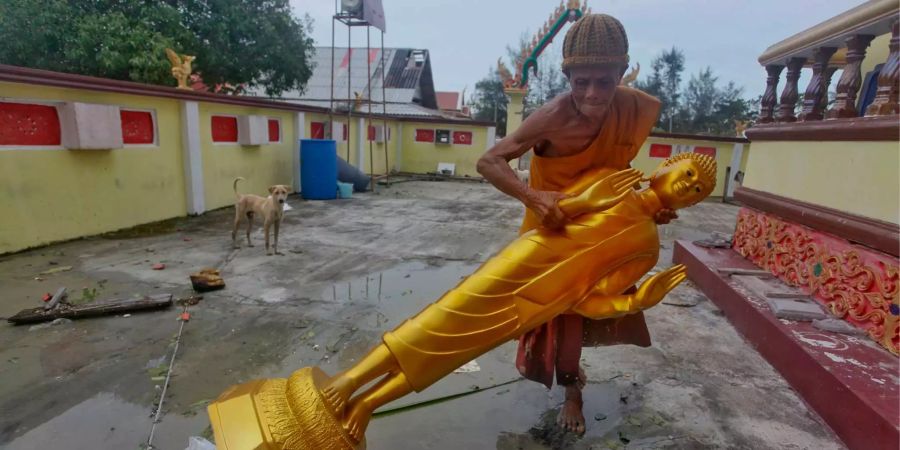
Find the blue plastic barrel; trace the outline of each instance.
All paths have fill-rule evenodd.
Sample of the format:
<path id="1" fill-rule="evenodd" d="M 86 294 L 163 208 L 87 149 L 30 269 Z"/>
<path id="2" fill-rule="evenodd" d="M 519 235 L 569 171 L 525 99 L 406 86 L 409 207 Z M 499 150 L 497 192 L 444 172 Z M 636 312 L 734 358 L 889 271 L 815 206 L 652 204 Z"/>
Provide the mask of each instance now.
<path id="1" fill-rule="evenodd" d="M 300 144 L 301 194 L 304 199 L 317 200 L 335 199 L 337 195 L 337 161 L 336 144 L 335 140 L 301 139 Z"/>

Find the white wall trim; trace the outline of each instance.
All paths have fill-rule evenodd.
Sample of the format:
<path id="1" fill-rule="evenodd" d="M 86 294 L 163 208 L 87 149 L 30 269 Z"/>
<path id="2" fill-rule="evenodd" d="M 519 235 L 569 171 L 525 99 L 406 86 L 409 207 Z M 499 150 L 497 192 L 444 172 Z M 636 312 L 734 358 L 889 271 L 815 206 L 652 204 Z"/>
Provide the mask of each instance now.
<path id="1" fill-rule="evenodd" d="M 295 112 L 293 116 L 293 122 L 295 133 L 295 138 L 293 147 L 292 168 L 293 191 L 296 193 L 300 192 L 301 188 L 300 159 L 300 140 L 305 138 L 305 112 Z"/>
<path id="2" fill-rule="evenodd" d="M 403 122 L 397 121 L 397 132 L 395 152 L 395 157 L 392 165 L 394 170 L 400 172 L 402 165 L 403 150 L 402 146 L 404 138 L 403 129 Z"/>
<path id="3" fill-rule="evenodd" d="M 357 125 L 357 168 L 358 168 L 365 173 L 364 166 L 365 166 L 364 153 L 364 144 L 368 138 L 368 129 L 365 122 L 365 118 L 359 117 Z"/>
<path id="4" fill-rule="evenodd" d="M 485 150 L 485 152 L 491 149 L 496 143 L 496 127 L 491 126 L 487 128 L 487 132 L 486 143 L 487 147 Z"/>
<path id="5" fill-rule="evenodd" d="M 203 177 L 202 152 L 200 141 L 200 124 L 198 103 L 193 101 L 182 101 L 182 134 L 183 164 L 185 175 L 185 190 L 188 215 L 196 215 L 205 212 L 205 197 Z"/>

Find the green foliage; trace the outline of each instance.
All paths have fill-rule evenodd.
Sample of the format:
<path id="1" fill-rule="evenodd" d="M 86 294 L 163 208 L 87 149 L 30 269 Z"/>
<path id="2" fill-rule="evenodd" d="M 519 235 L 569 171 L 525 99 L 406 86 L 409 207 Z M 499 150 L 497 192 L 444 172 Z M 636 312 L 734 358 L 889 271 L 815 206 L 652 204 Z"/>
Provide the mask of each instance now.
<path id="1" fill-rule="evenodd" d="M 476 120 L 487 121 L 491 121 L 496 123 L 496 134 L 501 137 L 506 135 L 507 108 L 509 100 L 503 90 L 503 85 L 499 75 L 496 70 L 491 70 L 488 76 L 477 82 L 475 86 L 475 91 L 469 103 L 474 112 L 473 116 Z"/>
<path id="2" fill-rule="evenodd" d="M 0 63 L 154 84 L 175 85 L 164 50 L 167 46 L 178 53 L 197 56 L 193 69 L 201 75 L 206 86 L 228 83 L 235 85 L 262 86 L 269 96 L 294 88 L 302 89 L 311 75 L 312 39 L 308 36 L 311 25 L 308 15 L 303 22 L 292 15 L 288 0 L 174 0 L 158 1 L 134 0 L 3 0 L 0 6 Z"/>
<path id="3" fill-rule="evenodd" d="M 684 70 L 684 56 L 682 51 L 674 47 L 670 50 L 664 51 L 655 58 L 651 66 L 651 72 L 645 80 L 636 80 L 635 87 L 659 98 L 663 105 L 659 121 L 656 128 L 671 132 L 680 133 L 734 136 L 735 121 L 751 122 L 755 120 L 759 100 L 752 101 L 743 98 L 743 89 L 730 82 L 722 86 L 718 82 L 718 78 L 709 67 L 701 70 L 690 78 L 686 87 L 682 88 L 681 75 Z"/>

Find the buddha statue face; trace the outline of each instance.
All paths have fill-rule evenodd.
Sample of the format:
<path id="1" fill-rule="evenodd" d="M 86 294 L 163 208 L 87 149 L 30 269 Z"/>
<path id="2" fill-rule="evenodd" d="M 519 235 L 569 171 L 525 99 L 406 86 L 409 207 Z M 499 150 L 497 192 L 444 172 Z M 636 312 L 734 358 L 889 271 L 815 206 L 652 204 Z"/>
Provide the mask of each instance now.
<path id="1" fill-rule="evenodd" d="M 693 153 L 684 153 L 668 159 L 658 168 L 651 178 L 650 187 L 657 195 L 663 206 L 672 209 L 681 209 L 697 203 L 706 198 L 715 187 L 716 161 L 709 156 Z"/>

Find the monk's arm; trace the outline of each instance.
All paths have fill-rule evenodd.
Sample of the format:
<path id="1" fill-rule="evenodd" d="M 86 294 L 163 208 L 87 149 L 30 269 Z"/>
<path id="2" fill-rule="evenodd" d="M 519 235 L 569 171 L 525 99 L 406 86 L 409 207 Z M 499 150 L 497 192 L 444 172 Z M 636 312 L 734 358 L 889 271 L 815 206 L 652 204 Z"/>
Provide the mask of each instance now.
<path id="1" fill-rule="evenodd" d="M 477 170 L 485 179 L 501 191 L 518 200 L 538 215 L 544 225 L 557 228 L 565 224 L 565 217 L 556 204 L 560 199 L 568 197 L 565 194 L 533 190 L 520 180 L 508 163 L 513 159 L 518 158 L 545 139 L 549 130 L 558 120 L 558 113 L 555 104 L 547 104 L 530 115 L 515 131 L 499 141 L 480 158 L 477 164 Z"/>

